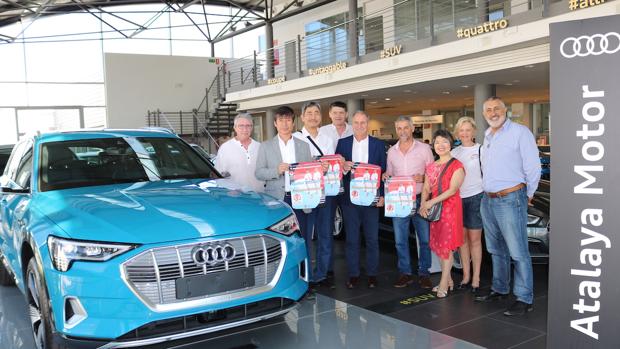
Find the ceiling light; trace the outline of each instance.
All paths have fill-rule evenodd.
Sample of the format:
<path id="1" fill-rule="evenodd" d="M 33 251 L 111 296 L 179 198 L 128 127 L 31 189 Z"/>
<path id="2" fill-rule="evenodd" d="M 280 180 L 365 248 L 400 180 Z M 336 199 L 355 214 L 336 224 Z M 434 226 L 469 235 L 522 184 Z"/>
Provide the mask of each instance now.
<path id="1" fill-rule="evenodd" d="M 407 89 L 405 90 L 403 90 L 403 92 L 408 93 L 413 92 L 411 90 Z"/>
<path id="2" fill-rule="evenodd" d="M 442 94 L 448 95 L 451 93 L 448 91 L 442 91 Z"/>
<path id="3" fill-rule="evenodd" d="M 510 83 L 506 83 L 503 85 L 507 86 L 511 86 L 514 84 Z"/>
<path id="4" fill-rule="evenodd" d="M 469 88 L 469 85 L 463 85 L 460 87 L 465 88 Z"/>
<path id="5" fill-rule="evenodd" d="M 514 83 L 518 83 L 521 81 L 519 80 L 513 80 Z"/>
<path id="6" fill-rule="evenodd" d="M 388 97 L 385 98 L 386 101 L 390 101 L 392 99 Z"/>
<path id="7" fill-rule="evenodd" d="M 375 101 L 371 101 L 368 103 L 372 104 L 376 104 L 379 102 Z"/>
<path id="8" fill-rule="evenodd" d="M 533 65 L 529 64 L 531 65 L 526 65 L 523 67 L 528 68 L 532 68 L 535 66 Z"/>
<path id="9" fill-rule="evenodd" d="M 364 97 L 368 97 L 370 95 L 367 94 L 363 94 L 360 96 Z"/>

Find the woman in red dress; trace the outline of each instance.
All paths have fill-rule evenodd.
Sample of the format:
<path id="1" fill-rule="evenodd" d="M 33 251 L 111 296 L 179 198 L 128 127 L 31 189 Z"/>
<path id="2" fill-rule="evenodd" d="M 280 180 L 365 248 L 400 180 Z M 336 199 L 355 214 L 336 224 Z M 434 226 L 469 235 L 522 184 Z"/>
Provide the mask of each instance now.
<path id="1" fill-rule="evenodd" d="M 462 203 L 459 193 L 459 189 L 464 179 L 465 174 L 462 163 L 455 158 L 450 162 L 452 157 L 450 152 L 453 144 L 453 138 L 449 131 L 440 129 L 434 133 L 432 143 L 435 151 L 440 159 L 426 166 L 425 180 L 421 198 L 421 205 L 419 213 L 426 218 L 428 214 L 428 209 L 436 203 L 443 202 L 440 220 L 430 223 L 430 249 L 440 258 L 442 271 L 440 283 L 433 289 L 439 298 L 446 297 L 449 289 L 453 290 L 453 283 L 450 272 L 453 264 L 453 251 L 463 244 L 463 233 Z M 441 172 L 448 165 L 443 175 L 441 183 L 443 192 L 438 196 L 438 180 Z"/>

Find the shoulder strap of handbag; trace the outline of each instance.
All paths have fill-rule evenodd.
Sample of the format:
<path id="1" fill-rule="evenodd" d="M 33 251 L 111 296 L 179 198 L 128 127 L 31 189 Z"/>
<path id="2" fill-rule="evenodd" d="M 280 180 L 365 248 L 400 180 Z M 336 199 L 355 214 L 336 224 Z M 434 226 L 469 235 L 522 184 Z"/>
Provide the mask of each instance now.
<path id="1" fill-rule="evenodd" d="M 481 151 L 482 145 L 479 145 L 478 152 L 479 158 L 478 156 L 480 171 L 481 177 L 483 177 L 483 174 L 481 160 Z"/>
<path id="2" fill-rule="evenodd" d="M 442 170 L 438 178 L 438 194 L 439 196 L 442 192 L 442 186 L 441 181 L 443 176 L 447 169 L 450 165 L 455 159 L 456 158 L 451 158 L 446 164 Z"/>
<path id="3" fill-rule="evenodd" d="M 320 148 L 314 141 L 311 137 L 312 136 L 308 135 L 307 138 L 317 150 L 319 152 L 320 156 L 322 156 L 324 155 L 321 149 Z"/>

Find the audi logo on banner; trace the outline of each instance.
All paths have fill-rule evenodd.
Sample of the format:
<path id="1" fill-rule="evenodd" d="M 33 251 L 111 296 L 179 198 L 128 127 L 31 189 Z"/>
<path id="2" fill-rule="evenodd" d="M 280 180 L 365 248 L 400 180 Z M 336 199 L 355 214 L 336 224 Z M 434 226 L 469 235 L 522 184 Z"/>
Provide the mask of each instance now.
<path id="1" fill-rule="evenodd" d="M 589 36 L 569 37 L 563 40 L 560 45 L 560 52 L 565 58 L 584 57 L 591 55 L 596 56 L 604 54 L 612 54 L 620 51 L 620 34 L 616 32 L 609 32 L 605 34 L 596 34 Z"/>
<path id="2" fill-rule="evenodd" d="M 202 266 L 207 265 L 214 266 L 219 263 L 224 262 L 228 262 L 234 259 L 236 252 L 233 246 L 228 243 L 223 244 L 209 244 L 201 245 L 197 246 L 192 249 L 191 254 L 193 260 L 197 266 Z"/>

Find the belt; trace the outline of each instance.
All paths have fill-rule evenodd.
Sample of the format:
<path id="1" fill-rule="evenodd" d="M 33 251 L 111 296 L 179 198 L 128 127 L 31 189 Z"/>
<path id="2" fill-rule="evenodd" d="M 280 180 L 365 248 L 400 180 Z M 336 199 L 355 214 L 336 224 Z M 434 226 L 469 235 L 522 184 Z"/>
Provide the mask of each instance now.
<path id="1" fill-rule="evenodd" d="M 508 188 L 502 190 L 497 192 L 486 192 L 486 195 L 491 198 L 499 198 L 504 197 L 511 193 L 519 190 L 527 186 L 523 183 L 519 183 L 518 185 Z"/>

